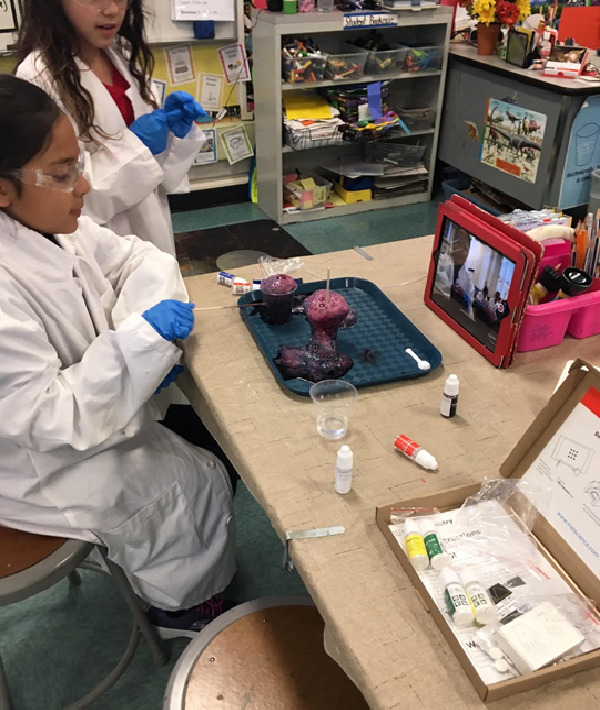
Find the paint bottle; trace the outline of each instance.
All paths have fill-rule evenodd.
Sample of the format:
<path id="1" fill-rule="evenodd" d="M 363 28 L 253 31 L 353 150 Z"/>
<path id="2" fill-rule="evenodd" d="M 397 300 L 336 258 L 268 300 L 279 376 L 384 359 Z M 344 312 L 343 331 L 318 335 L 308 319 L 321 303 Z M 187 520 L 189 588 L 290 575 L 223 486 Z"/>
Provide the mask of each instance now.
<path id="1" fill-rule="evenodd" d="M 424 468 L 432 471 L 437 470 L 438 466 L 437 460 L 430 453 L 425 450 L 416 442 L 403 435 L 399 435 L 396 439 L 394 443 L 395 448 Z"/>
<path id="2" fill-rule="evenodd" d="M 414 569 L 418 571 L 422 571 L 428 568 L 429 564 L 429 559 L 425 543 L 421 534 L 419 524 L 417 520 L 407 516 L 404 522 L 404 527 L 405 543 L 407 556 Z"/>
<path id="3" fill-rule="evenodd" d="M 420 528 L 430 563 L 434 569 L 441 569 L 450 565 L 451 560 L 449 555 L 444 551 L 434 526 L 433 523 L 423 518 L 420 522 Z"/>
<path id="4" fill-rule="evenodd" d="M 233 274 L 223 271 L 222 271 L 217 274 L 217 283 L 230 287 L 232 286 L 235 277 Z"/>
<path id="5" fill-rule="evenodd" d="M 244 278 L 240 277 L 235 277 L 232 282 L 232 289 L 233 295 L 241 295 L 250 292 L 252 288 L 251 284 L 247 282 Z"/>
<path id="6" fill-rule="evenodd" d="M 460 580 L 466 592 L 467 596 L 475 611 L 476 620 L 479 624 L 484 625 L 492 623 L 497 620 L 497 616 L 496 611 L 485 588 L 479 581 L 474 569 L 467 567 L 460 570 L 459 575 Z"/>
<path id="7" fill-rule="evenodd" d="M 353 453 L 348 445 L 344 445 L 338 450 L 336 460 L 335 473 L 334 490 L 339 494 L 346 494 L 352 489 L 353 465 Z"/>
<path id="8" fill-rule="evenodd" d="M 448 610 L 455 624 L 459 627 L 465 627 L 471 625 L 475 619 L 473 608 L 469 601 L 465 590 L 461 584 L 457 573 L 448 566 L 440 571 L 441 579 L 445 587 L 444 596 Z"/>
<path id="9" fill-rule="evenodd" d="M 450 374 L 446 380 L 442 397 L 440 408 L 440 414 L 445 417 L 452 417 L 456 415 L 459 389 L 459 381 L 456 374 Z"/>

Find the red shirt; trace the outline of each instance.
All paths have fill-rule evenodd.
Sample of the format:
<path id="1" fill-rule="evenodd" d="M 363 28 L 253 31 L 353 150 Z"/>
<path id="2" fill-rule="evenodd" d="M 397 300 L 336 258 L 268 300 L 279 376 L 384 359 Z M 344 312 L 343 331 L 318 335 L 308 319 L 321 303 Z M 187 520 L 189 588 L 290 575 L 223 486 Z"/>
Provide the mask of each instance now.
<path id="1" fill-rule="evenodd" d="M 111 70 L 113 83 L 111 86 L 104 84 L 114 101 L 122 116 L 126 125 L 129 126 L 134 120 L 134 116 L 133 107 L 130 99 L 125 93 L 130 86 L 124 77 L 120 74 L 113 64 Z"/>

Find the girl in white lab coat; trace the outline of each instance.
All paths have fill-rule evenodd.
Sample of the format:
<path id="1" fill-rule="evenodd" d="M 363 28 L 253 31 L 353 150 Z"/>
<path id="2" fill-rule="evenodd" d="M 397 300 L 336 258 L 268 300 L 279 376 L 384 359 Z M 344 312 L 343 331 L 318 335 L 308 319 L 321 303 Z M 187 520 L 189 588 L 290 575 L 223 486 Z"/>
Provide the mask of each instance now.
<path id="1" fill-rule="evenodd" d="M 92 189 L 82 212 L 120 235 L 133 233 L 164 251 L 174 254 L 174 242 L 167 193 L 187 190 L 187 173 L 205 140 L 204 134 L 190 119 L 183 127 L 168 122 L 153 93 L 151 79 L 154 61 L 144 37 L 143 0 L 23 0 L 22 23 L 18 45 L 19 64 L 16 75 L 38 85 L 51 95 L 69 117 L 85 150 L 85 176 Z M 196 118 L 204 114 L 196 103 Z"/>
<path id="2" fill-rule="evenodd" d="M 150 617 L 167 635 L 188 635 L 226 607 L 212 596 L 224 590 L 235 570 L 231 483 L 221 462 L 208 451 L 192 446 L 157 422 L 157 413 L 149 401 L 156 389 L 172 381 L 182 353 L 172 340 L 187 337 L 193 326 L 193 315 L 175 259 L 135 236 L 119 236 L 80 215 L 89 187 L 82 175 L 79 145 L 69 120 L 40 88 L 12 76 L 0 77 L 0 524 L 28 531 L 85 540 L 106 546 L 110 557 L 123 568 L 136 592 L 151 604 Z"/>

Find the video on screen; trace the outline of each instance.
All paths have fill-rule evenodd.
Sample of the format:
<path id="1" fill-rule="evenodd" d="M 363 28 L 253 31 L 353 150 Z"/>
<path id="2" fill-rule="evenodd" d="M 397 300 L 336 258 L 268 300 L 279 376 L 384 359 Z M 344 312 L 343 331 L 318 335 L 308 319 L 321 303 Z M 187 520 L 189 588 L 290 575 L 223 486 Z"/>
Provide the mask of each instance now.
<path id="1" fill-rule="evenodd" d="M 445 216 L 439 248 L 434 255 L 436 270 L 431 296 L 432 301 L 491 352 L 495 352 L 502 321 L 510 316 L 510 311 L 507 299 L 515 268 L 515 263 L 449 218 Z"/>

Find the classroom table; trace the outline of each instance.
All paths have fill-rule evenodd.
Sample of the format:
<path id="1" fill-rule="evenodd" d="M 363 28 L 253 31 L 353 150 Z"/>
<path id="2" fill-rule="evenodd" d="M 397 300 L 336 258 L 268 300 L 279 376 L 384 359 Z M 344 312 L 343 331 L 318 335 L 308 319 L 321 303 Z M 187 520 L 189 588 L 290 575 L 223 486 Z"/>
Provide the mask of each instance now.
<path id="1" fill-rule="evenodd" d="M 182 387 L 223 448 L 282 539 L 287 531 L 344 525 L 344 535 L 291 541 L 288 551 L 325 621 L 325 648 L 357 684 L 374 710 L 466 710 L 485 708 L 375 523 L 375 507 L 496 476 L 500 465 L 549 398 L 566 361 L 577 357 L 598 362 L 600 336 L 578 341 L 569 337 L 555 348 L 517 354 L 511 369 L 498 371 L 424 305 L 423 296 L 432 236 L 366 247 L 372 262 L 353 250 L 304 257 L 304 282 L 324 279 L 328 267 L 332 276 L 358 276 L 373 281 L 442 352 L 443 366 L 421 378 L 360 389 L 345 440 L 326 441 L 317 434 L 311 398 L 288 394 L 277 382 L 239 314 L 230 288 L 217 284 L 216 273 L 186 278 L 190 298 L 200 307 L 192 336 L 184 344 L 186 366 Z M 581 673 L 493 704 L 495 710 L 539 710 L 595 707 L 600 699 L 600 669 Z M 394 438 L 402 432 L 415 439 L 439 460 L 439 473 L 429 473 L 393 449 Z M 333 491 L 335 452 L 341 444 L 349 444 L 355 455 L 353 488 L 345 497 Z M 443 383 L 450 372 L 461 378 L 458 415 L 450 420 L 439 415 Z M 260 277 L 258 265 L 237 270 L 249 279 Z"/>

